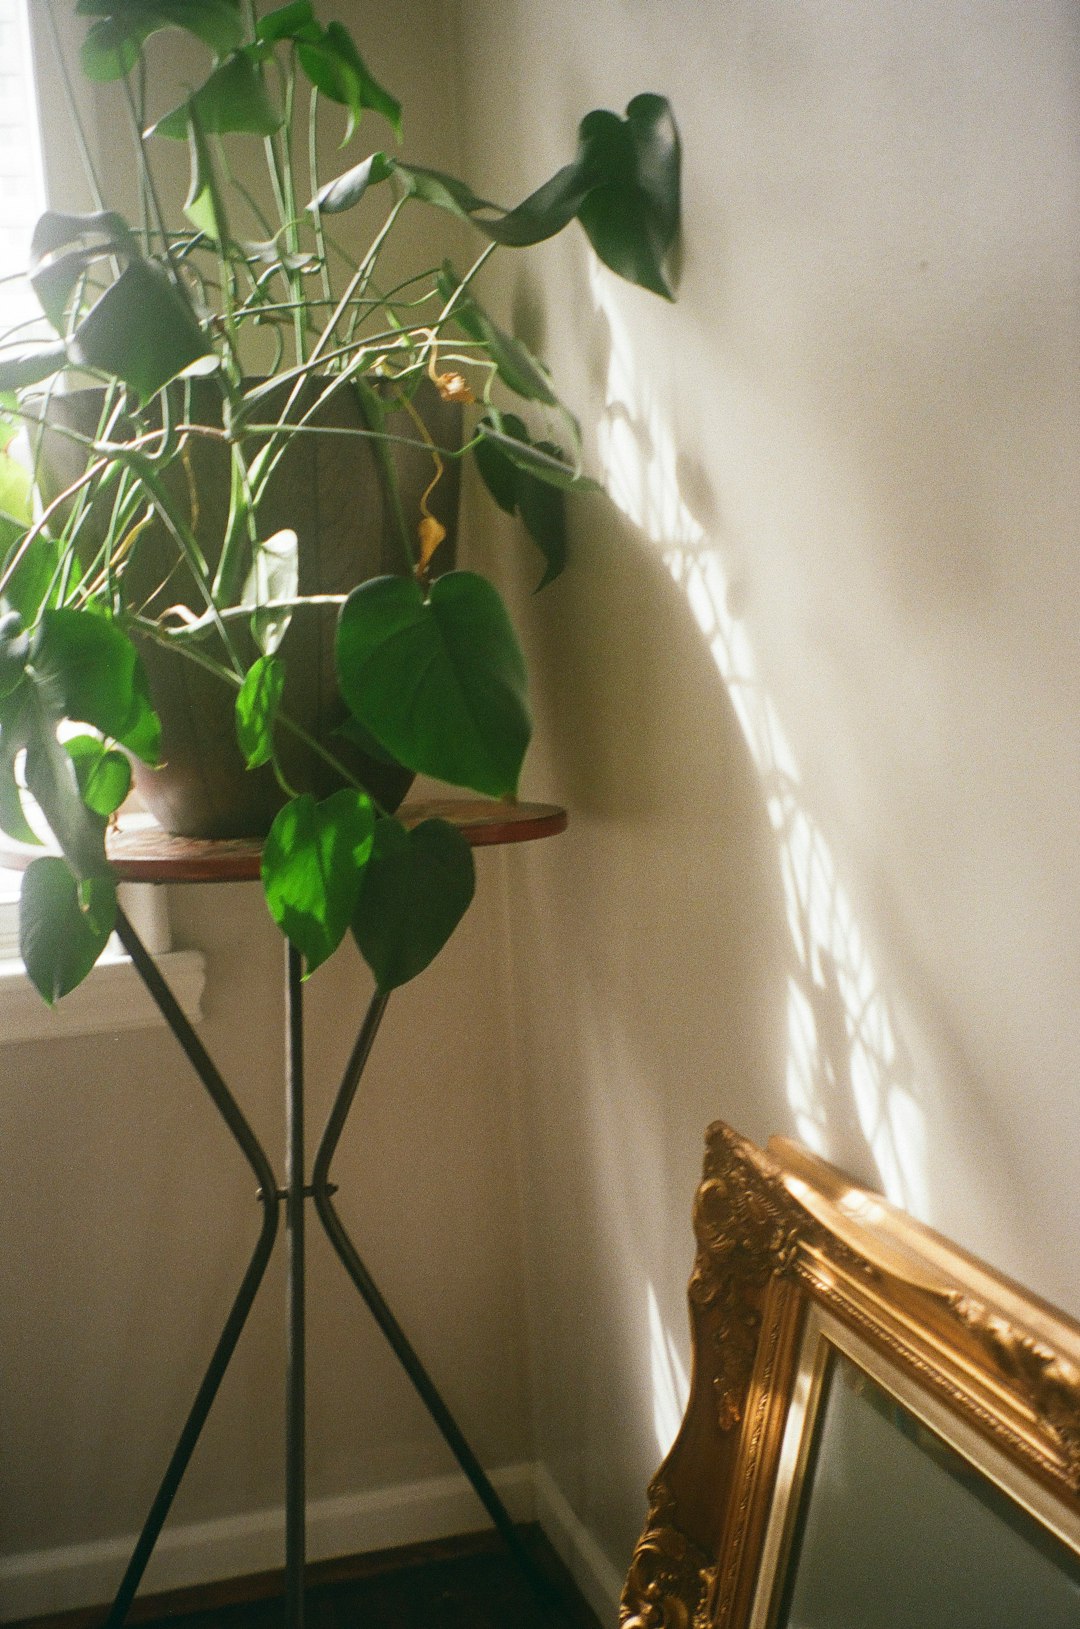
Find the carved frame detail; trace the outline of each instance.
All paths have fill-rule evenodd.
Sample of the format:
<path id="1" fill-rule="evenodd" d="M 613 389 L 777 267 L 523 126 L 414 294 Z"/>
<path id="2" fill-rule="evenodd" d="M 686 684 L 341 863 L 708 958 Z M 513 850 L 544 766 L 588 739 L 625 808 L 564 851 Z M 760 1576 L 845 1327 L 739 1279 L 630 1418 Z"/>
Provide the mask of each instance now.
<path id="1" fill-rule="evenodd" d="M 708 1129 L 703 1179 L 693 1207 L 697 1252 L 688 1290 L 693 1358 L 690 1395 L 679 1434 L 648 1490 L 648 1516 L 626 1579 L 619 1618 L 622 1629 L 743 1629 L 750 1610 L 807 1308 L 820 1305 L 905 1372 L 1059 1499 L 1080 1511 L 1080 1327 L 794 1144 L 775 1138 L 763 1152 L 720 1121 Z"/>

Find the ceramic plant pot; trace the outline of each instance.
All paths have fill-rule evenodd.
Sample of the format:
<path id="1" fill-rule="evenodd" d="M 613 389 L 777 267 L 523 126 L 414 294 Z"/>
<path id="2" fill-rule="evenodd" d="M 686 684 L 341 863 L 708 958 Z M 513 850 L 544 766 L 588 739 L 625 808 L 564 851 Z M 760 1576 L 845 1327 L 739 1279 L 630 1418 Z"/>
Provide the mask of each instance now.
<path id="1" fill-rule="evenodd" d="M 187 659 L 147 639 L 140 646 L 162 727 L 162 767 L 152 770 L 136 764 L 136 788 L 163 828 L 180 836 L 215 838 L 264 835 L 285 798 L 270 766 L 247 770 L 234 734 L 235 691 Z M 297 435 L 275 473 L 259 512 L 259 537 L 292 527 L 299 538 L 299 593 L 341 595 L 372 576 L 404 570 L 402 547 L 370 442 L 355 435 Z M 340 732 L 348 717 L 335 680 L 334 644 L 337 611 L 334 605 L 297 611 L 279 649 L 287 672 L 280 714 L 295 722 L 361 778 L 385 807 L 395 809 L 414 777 L 393 760 L 373 757 Z M 163 527 L 155 523 L 139 533 L 124 568 L 124 603 L 155 615 L 180 603 L 199 616 L 206 606 Z M 216 565 L 229 507 L 229 460 L 221 443 L 191 437 L 186 469 L 176 461 L 167 477 L 178 486 L 210 568 Z M 279 726 L 276 736 L 283 773 L 292 787 L 324 798 L 342 781 L 317 753 Z M 406 524 L 415 538 L 421 496 L 433 476 L 433 460 L 423 447 L 393 446 Z M 440 571 L 451 565 L 459 486 L 458 463 L 446 460 L 444 475 L 430 498 L 430 508 L 449 532 L 434 561 Z M 49 419 L 94 435 L 103 399 L 100 390 L 82 390 L 52 401 Z M 442 402 L 431 388 L 416 400 L 435 443 L 444 447 L 460 444 L 461 407 Z M 311 422 L 330 431 L 363 429 L 363 419 L 352 391 L 338 391 Z M 79 473 L 80 449 L 59 435 L 46 434 L 51 483 L 58 491 Z M 191 408 L 205 422 L 212 423 L 216 393 L 208 382 L 198 382 Z M 259 654 L 247 626 L 234 621 L 230 626 L 245 666 Z M 402 410 L 387 425 L 395 435 L 415 435 L 413 422 Z M 214 632 L 203 647 L 217 658 L 222 648 Z"/>

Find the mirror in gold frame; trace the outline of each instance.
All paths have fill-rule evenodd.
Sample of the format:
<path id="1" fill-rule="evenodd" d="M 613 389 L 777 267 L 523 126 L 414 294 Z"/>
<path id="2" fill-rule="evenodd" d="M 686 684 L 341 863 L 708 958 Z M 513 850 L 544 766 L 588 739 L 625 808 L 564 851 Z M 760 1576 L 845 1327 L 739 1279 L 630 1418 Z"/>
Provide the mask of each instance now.
<path id="1" fill-rule="evenodd" d="M 689 1402 L 676 1442 L 650 1487 L 650 1514 L 627 1577 L 620 1618 L 624 1629 L 964 1629 L 1071 1629 L 1080 1624 L 1080 1327 L 794 1144 L 775 1138 L 764 1153 L 720 1123 L 709 1129 L 704 1178 L 695 1202 L 696 1261 L 689 1289 L 694 1363 Z"/>

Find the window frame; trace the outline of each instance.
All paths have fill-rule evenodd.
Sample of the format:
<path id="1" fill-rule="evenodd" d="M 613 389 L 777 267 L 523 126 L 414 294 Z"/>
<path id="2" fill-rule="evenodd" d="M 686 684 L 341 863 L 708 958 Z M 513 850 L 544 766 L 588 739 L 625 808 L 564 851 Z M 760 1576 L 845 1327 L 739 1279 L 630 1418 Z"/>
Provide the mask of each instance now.
<path id="1" fill-rule="evenodd" d="M 19 877 L 39 851 L 0 836 L 0 1041 L 13 1043 L 158 1026 L 166 1022 L 115 937 L 85 982 L 51 1010 L 30 983 L 19 953 Z M 19 48 L 18 61 L 26 80 L 26 119 L 21 129 L 32 150 L 31 167 L 37 192 L 31 203 L 31 221 L 47 207 L 78 209 L 89 207 L 79 162 L 61 163 L 57 143 L 48 149 L 44 137 L 46 110 L 56 111 L 50 130 L 68 119 L 63 80 L 49 36 L 53 30 L 61 48 L 77 48 L 76 17 L 41 0 L 0 0 L 0 23 L 13 22 Z M 122 908 L 164 974 L 187 1017 L 195 1023 L 203 1016 L 202 997 L 205 980 L 205 957 L 201 951 L 173 948 L 167 888 L 127 884 L 118 889 Z M 74 84 L 70 87 L 91 155 L 100 171 L 95 111 L 86 86 Z M 0 329 L 8 322 L 0 283 Z"/>

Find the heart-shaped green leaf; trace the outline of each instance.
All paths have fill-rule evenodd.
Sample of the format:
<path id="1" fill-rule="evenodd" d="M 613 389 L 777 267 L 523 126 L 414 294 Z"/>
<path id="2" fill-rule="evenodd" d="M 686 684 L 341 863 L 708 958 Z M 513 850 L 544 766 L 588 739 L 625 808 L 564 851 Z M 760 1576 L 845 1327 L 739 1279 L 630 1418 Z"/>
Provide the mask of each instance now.
<path id="1" fill-rule="evenodd" d="M 476 194 L 468 184 L 442 171 L 393 161 L 396 174 L 409 195 L 446 210 L 475 225 L 474 215 L 478 212 L 491 212 L 498 214 L 498 206 Z M 502 222 L 496 222 L 496 231 Z"/>
<path id="2" fill-rule="evenodd" d="M 106 255 L 117 256 L 125 262 L 140 255 L 138 245 L 124 218 L 112 210 L 86 214 L 46 211 L 38 220 L 32 236 L 29 271 L 31 284 L 48 319 L 60 335 L 66 336 L 68 329 L 68 301 L 92 263 Z"/>
<path id="3" fill-rule="evenodd" d="M 17 753 L 25 747 L 25 784 L 41 810 L 74 873 L 82 879 L 106 874 L 104 814 L 84 801 L 83 786 L 75 758 L 57 739 L 57 725 L 64 716 L 64 687 L 54 667 L 44 679 L 37 669 L 43 641 L 31 648 L 25 679 L 0 704 L 0 825 L 19 840 L 37 841 L 28 832 L 14 769 Z M 109 772 L 94 799 L 108 801 Z"/>
<path id="4" fill-rule="evenodd" d="M 64 544 L 39 532 L 22 553 L 5 587 L 4 597 L 11 606 L 19 612 L 25 625 L 32 626 L 46 601 L 55 605 L 59 571 L 64 551 Z M 15 547 L 21 547 L 20 541 L 9 554 L 10 559 Z"/>
<path id="5" fill-rule="evenodd" d="M 138 0 L 144 7 L 157 13 L 162 26 L 172 26 L 192 33 L 214 52 L 221 54 L 239 45 L 243 37 L 243 14 L 240 0 Z"/>
<path id="6" fill-rule="evenodd" d="M 337 664 L 341 693 L 354 716 L 406 767 L 497 798 L 515 792 L 531 730 L 524 660 L 503 602 L 489 581 L 469 572 L 450 572 L 433 582 L 428 599 L 413 579 L 380 577 L 356 588 L 342 608 L 337 635 Z"/>
<path id="7" fill-rule="evenodd" d="M 36 801 L 73 872 L 83 879 L 105 873 L 105 819 L 89 809 L 83 799 L 73 759 L 57 739 L 55 721 L 44 713 L 37 692 L 31 689 L 25 709 L 27 724 L 25 774 L 28 791 Z"/>
<path id="8" fill-rule="evenodd" d="M 349 924 L 356 904 L 363 870 L 371 853 L 374 823 L 371 801 L 364 793 L 345 789 L 318 803 L 306 794 L 292 800 L 279 811 L 264 845 L 261 876 L 269 911 L 281 929 L 304 956 L 309 976 L 338 946 Z"/>
<path id="9" fill-rule="evenodd" d="M 190 184 L 184 207 L 185 213 L 196 229 L 222 246 L 229 242 L 229 230 L 225 207 L 205 132 L 196 110 L 190 109 L 185 126 L 189 140 Z"/>
<path id="10" fill-rule="evenodd" d="M 517 467 L 554 486 L 565 490 L 574 489 L 589 491 L 598 490 L 596 482 L 582 475 L 564 457 L 557 447 L 552 452 L 550 443 L 534 443 L 529 439 L 520 420 L 512 415 L 492 413 L 477 426 L 481 435 L 491 442 Z M 513 434 L 509 428 L 510 424 L 514 426 Z"/>
<path id="11" fill-rule="evenodd" d="M 50 344 L 28 348 L 0 350 L 0 390 L 16 390 L 39 382 L 55 374 L 66 365 L 68 359 L 66 347 L 60 341 Z"/>
<path id="12" fill-rule="evenodd" d="M 366 67 L 351 37 L 342 24 L 335 21 L 328 25 L 320 40 L 313 42 L 300 41 L 298 48 L 299 59 L 305 73 L 320 92 L 350 110 L 346 141 L 351 137 L 364 109 L 378 112 L 389 121 L 400 141 L 401 133 L 401 104 L 383 88 Z"/>
<path id="13" fill-rule="evenodd" d="M 321 38 L 322 30 L 315 18 L 310 0 L 290 0 L 290 2 L 271 12 L 258 20 L 256 31 L 258 39 L 271 43 L 286 39 L 305 42 L 317 41 Z"/>
<path id="14" fill-rule="evenodd" d="M 255 768 L 270 761 L 273 755 L 273 734 L 284 686 L 284 666 L 276 656 L 268 655 L 259 658 L 251 667 L 237 696 L 235 707 L 237 739 L 248 769 Z"/>
<path id="15" fill-rule="evenodd" d="M 47 210 L 38 219 L 31 238 L 31 270 L 35 272 L 60 250 L 78 249 L 90 260 L 114 248 L 126 259 L 138 253 L 138 246 L 129 226 L 119 213 L 109 210 L 81 213 Z"/>
<path id="16" fill-rule="evenodd" d="M 8 696 L 23 680 L 26 665 L 30 652 L 31 642 L 20 615 L 16 610 L 0 610 L 0 699 Z M 4 605 L 0 600 L 0 609 Z"/>
<path id="17" fill-rule="evenodd" d="M 63 254 L 50 257 L 29 279 L 44 313 L 55 330 L 62 336 L 66 335 L 69 325 L 68 301 L 84 277 L 91 257 L 83 250 L 73 250 Z"/>
<path id="18" fill-rule="evenodd" d="M 680 199 L 680 141 L 670 106 L 664 97 L 646 93 L 631 100 L 624 119 L 602 109 L 587 115 L 580 125 L 578 162 L 593 184 L 577 215 L 600 259 L 622 277 L 669 299 L 673 298 L 664 267 L 678 230 Z"/>
<path id="19" fill-rule="evenodd" d="M 82 800 L 92 812 L 106 819 L 119 808 L 130 791 L 132 776 L 130 760 L 122 753 L 108 747 L 96 736 L 80 735 L 64 741 L 64 747 L 73 762 Z"/>
<path id="20" fill-rule="evenodd" d="M 537 591 L 547 586 L 559 576 L 565 567 L 567 546 L 564 492 L 548 482 L 538 479 L 522 470 L 518 501 L 521 518 L 529 534 L 546 560 L 546 569 L 537 587 Z M 557 453 L 558 449 L 549 443 L 538 443 L 539 449 Z"/>
<path id="21" fill-rule="evenodd" d="M 34 677 L 53 716 L 90 724 L 149 764 L 157 763 L 160 746 L 160 723 L 154 710 L 143 665 L 132 643 L 113 620 L 93 612 L 62 609 L 43 613 L 41 642 L 33 657 Z"/>
<path id="22" fill-rule="evenodd" d="M 40 839 L 27 822 L 20 792 L 13 766 L 5 751 L 0 751 L 0 830 L 15 841 L 28 844 L 40 844 Z"/>
<path id="23" fill-rule="evenodd" d="M 32 861 L 23 878 L 20 903 L 20 952 L 28 974 L 41 996 L 50 1005 L 81 983 L 105 948 L 115 923 L 116 894 L 114 881 L 108 876 L 96 876 L 79 883 L 67 863 L 59 857 L 47 856 Z"/>
<path id="24" fill-rule="evenodd" d="M 127 26 L 119 19 L 107 18 L 91 26 L 81 46 L 81 64 L 86 77 L 92 81 L 107 83 L 123 77 L 135 66 L 143 41 L 150 30 Z"/>
<path id="25" fill-rule="evenodd" d="M 6 695 L 0 703 L 0 830 L 16 841 L 31 844 L 38 844 L 40 839 L 27 822 L 15 766 L 18 754 L 27 744 L 27 730 L 25 697 L 19 693 Z"/>
<path id="26" fill-rule="evenodd" d="M 474 868 L 471 847 L 458 830 L 444 820 L 427 820 L 410 831 L 390 819 L 377 822 L 372 854 L 363 877 L 352 925 L 354 937 L 382 992 L 387 992 L 409 981 L 427 967 L 452 934 L 474 897 Z"/>
<path id="27" fill-rule="evenodd" d="M 103 293 L 75 329 L 69 348 L 71 359 L 118 378 L 137 392 L 144 403 L 174 377 L 213 352 L 187 304 L 162 267 L 143 260 L 132 260 L 116 281 Z"/>
<path id="28" fill-rule="evenodd" d="M 498 506 L 511 516 L 517 512 L 521 473 L 516 463 L 510 459 L 500 445 L 485 432 L 490 421 L 484 419 L 478 427 L 481 432 L 472 449 L 475 461 L 485 485 Z M 524 424 L 513 415 L 503 414 L 501 419 L 508 430 L 511 424 L 519 426 L 522 436 L 527 435 Z"/>
<path id="29" fill-rule="evenodd" d="M 172 26 L 183 29 L 195 35 L 212 50 L 220 54 L 238 45 L 243 37 L 243 16 L 241 0 L 153 0 L 154 8 L 165 21 Z"/>
<path id="30" fill-rule="evenodd" d="M 209 134 L 236 132 L 271 136 L 281 127 L 283 116 L 270 99 L 260 62 L 249 47 L 235 52 L 214 70 L 198 90 L 157 122 L 149 133 L 181 140 L 187 138 L 190 118 L 194 112 L 203 131 Z"/>
<path id="31" fill-rule="evenodd" d="M 500 244 L 522 248 L 558 234 L 575 217 L 579 218 L 600 258 L 626 279 L 671 298 L 664 265 L 677 231 L 679 214 L 680 154 L 678 132 L 667 100 L 649 93 L 633 99 L 624 118 L 606 110 L 592 111 L 580 124 L 577 156 L 510 212 L 478 196 L 466 184 L 442 172 L 398 163 L 396 170 L 408 193 L 458 216 Z"/>
<path id="32" fill-rule="evenodd" d="M 485 418 L 478 427 L 481 434 L 473 449 L 475 460 L 485 484 L 499 506 L 509 513 L 519 513 L 530 535 L 544 556 L 547 567 L 536 591 L 558 578 L 565 566 L 567 541 L 563 490 L 552 481 L 540 479 L 526 463 L 529 458 L 556 461 L 561 469 L 567 469 L 559 448 L 549 442 L 531 443 L 525 424 L 513 414 L 499 413 L 497 426 L 491 417 Z M 518 444 L 512 456 L 507 450 L 507 442 Z"/>
<path id="33" fill-rule="evenodd" d="M 28 525 L 32 517 L 32 482 L 28 471 L 8 451 L 0 450 L 0 509 L 7 518 L 24 526 Z"/>
<path id="34" fill-rule="evenodd" d="M 88 0 L 80 0 L 75 12 L 100 18 L 89 31 L 82 49 L 82 64 L 87 76 L 94 80 L 107 81 L 119 78 L 134 66 L 143 43 L 153 33 L 164 28 L 177 27 L 195 35 L 217 53 L 223 53 L 239 44 L 243 34 L 243 23 L 237 0 Z"/>

